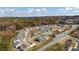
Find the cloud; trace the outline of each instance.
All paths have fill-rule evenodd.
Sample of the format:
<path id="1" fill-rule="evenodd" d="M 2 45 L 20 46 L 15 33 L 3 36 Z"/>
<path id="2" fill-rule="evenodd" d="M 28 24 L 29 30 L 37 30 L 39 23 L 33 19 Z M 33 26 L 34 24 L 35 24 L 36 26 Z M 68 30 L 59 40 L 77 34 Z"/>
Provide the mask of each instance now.
<path id="1" fill-rule="evenodd" d="M 5 8 L 2 10 L 8 11 L 11 9 L 9 8 Z"/>
<path id="2" fill-rule="evenodd" d="M 65 11 L 64 9 L 63 13 L 67 13 L 69 11 Z"/>
<path id="3" fill-rule="evenodd" d="M 6 8 L 1 8 L 0 11 L 0 13 L 10 13 L 14 11 L 16 9 Z"/>
<path id="4" fill-rule="evenodd" d="M 70 8 L 72 7 L 68 8 L 70 7 L 63 9 L 65 10 L 73 10 L 75 8 Z"/>
<path id="5" fill-rule="evenodd" d="M 75 9 L 71 7 L 69 7 L 71 8 L 67 7 L 65 8 L 60 8 L 59 11 L 70 11 Z"/>
<path id="6" fill-rule="evenodd" d="M 6 11 L 1 11 L 0 9 L 0 14 L 4 14 L 5 12 Z"/>
<path id="7" fill-rule="evenodd" d="M 42 10 L 40 9 L 36 9 L 37 12 L 40 12 Z"/>
<path id="8" fill-rule="evenodd" d="M 71 7 L 67 7 L 65 8 L 60 8 L 59 11 L 61 13 L 68 14 L 72 14 L 74 11 L 74 13 L 79 11 L 75 9 L 77 8 Z"/>
<path id="9" fill-rule="evenodd" d="M 47 10 L 46 8 L 27 8 L 26 14 L 27 13 L 29 16 L 30 14 L 35 15 L 41 15 L 46 14 Z"/>
<path id="10" fill-rule="evenodd" d="M 75 9 L 79 9 L 79 7 L 74 7 Z"/>
<path id="11" fill-rule="evenodd" d="M 14 11 L 16 9 L 10 9 L 10 11 Z"/>
<path id="12" fill-rule="evenodd" d="M 45 11 L 46 13 L 47 9 L 46 8 L 42 8 L 44 12 Z"/>
<path id="13" fill-rule="evenodd" d="M 75 12 L 79 12 L 79 11 L 72 11 Z"/>
<path id="14" fill-rule="evenodd" d="M 4 14 L 5 13 L 4 9 L 0 9 L 0 14 Z"/>
<path id="15" fill-rule="evenodd" d="M 31 13 L 35 10 L 33 8 L 28 8 L 28 13 Z"/>
<path id="16" fill-rule="evenodd" d="M 79 13 L 79 10 L 75 10 L 71 12 L 78 13 Z"/>

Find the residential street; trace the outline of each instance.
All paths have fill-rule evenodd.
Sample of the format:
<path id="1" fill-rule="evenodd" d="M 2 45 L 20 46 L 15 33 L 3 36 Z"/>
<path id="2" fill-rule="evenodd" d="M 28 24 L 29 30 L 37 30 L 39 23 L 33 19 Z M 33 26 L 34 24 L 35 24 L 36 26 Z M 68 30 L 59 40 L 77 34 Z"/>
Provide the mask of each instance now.
<path id="1" fill-rule="evenodd" d="M 78 27 L 79 25 L 74 26 L 76 25 L 74 25 L 73 24 L 71 29 L 67 31 L 57 35 L 54 39 L 52 39 L 54 40 L 49 43 L 45 45 L 41 48 L 36 51 L 42 51 L 47 48 L 61 41 L 61 39 L 62 41 L 64 37 L 65 38 L 68 34 L 69 33 Z"/>

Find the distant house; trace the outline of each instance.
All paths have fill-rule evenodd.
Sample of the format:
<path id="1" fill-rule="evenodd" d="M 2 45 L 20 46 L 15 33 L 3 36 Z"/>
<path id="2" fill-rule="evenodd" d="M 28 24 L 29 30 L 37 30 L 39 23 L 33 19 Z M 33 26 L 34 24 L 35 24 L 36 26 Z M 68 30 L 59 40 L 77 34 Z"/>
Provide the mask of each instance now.
<path id="1" fill-rule="evenodd" d="M 13 43 L 14 48 L 16 48 L 20 47 L 21 43 L 19 40 L 14 41 L 14 45 Z"/>
<path id="2" fill-rule="evenodd" d="M 66 23 L 72 24 L 76 23 L 74 24 L 78 24 L 79 23 L 79 19 L 68 19 L 67 18 Z"/>
<path id="3" fill-rule="evenodd" d="M 20 46 L 20 50 L 25 50 L 25 49 L 27 46 L 28 45 L 22 44 Z"/>
<path id="4" fill-rule="evenodd" d="M 38 37 L 34 40 L 36 41 L 39 42 L 46 40 L 48 36 L 46 35 L 42 35 Z"/>

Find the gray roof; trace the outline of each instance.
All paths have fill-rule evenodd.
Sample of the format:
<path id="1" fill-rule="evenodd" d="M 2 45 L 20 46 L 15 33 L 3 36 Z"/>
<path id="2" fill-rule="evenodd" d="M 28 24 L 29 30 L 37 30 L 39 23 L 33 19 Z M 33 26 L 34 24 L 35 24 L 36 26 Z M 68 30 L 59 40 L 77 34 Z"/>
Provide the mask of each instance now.
<path id="1" fill-rule="evenodd" d="M 27 46 L 28 45 L 22 44 L 21 44 L 20 48 L 24 50 Z"/>

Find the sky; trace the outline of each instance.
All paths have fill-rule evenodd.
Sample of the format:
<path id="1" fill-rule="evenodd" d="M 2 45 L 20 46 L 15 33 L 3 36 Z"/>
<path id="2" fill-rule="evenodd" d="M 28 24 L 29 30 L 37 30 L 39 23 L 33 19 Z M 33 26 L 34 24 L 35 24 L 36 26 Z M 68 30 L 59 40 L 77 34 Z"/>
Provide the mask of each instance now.
<path id="1" fill-rule="evenodd" d="M 41 16 L 60 16 L 63 15 L 61 16 L 68 15 L 68 16 L 75 15 L 79 15 L 79 8 L 77 7 L 0 7 L 0 17 L 28 17 Z"/>

